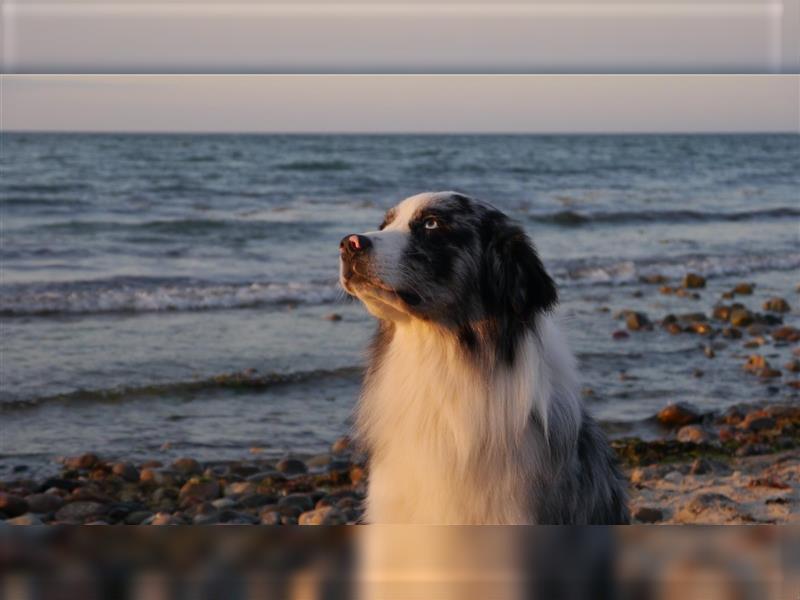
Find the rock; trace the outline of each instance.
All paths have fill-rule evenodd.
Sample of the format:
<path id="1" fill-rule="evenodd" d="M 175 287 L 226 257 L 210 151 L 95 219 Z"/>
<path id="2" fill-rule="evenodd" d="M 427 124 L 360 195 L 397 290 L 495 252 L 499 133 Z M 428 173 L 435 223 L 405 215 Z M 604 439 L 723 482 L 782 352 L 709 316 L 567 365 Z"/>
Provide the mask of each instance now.
<path id="1" fill-rule="evenodd" d="M 198 461 L 192 458 L 187 457 L 183 457 L 173 461 L 172 468 L 186 475 L 197 475 L 201 474 L 203 470 L 202 467 Z"/>
<path id="2" fill-rule="evenodd" d="M 61 508 L 64 504 L 64 500 L 57 495 L 54 494 L 38 493 L 27 496 L 25 499 L 28 505 L 30 512 L 35 513 L 43 514 L 55 512 Z"/>
<path id="3" fill-rule="evenodd" d="M 779 370 L 771 368 L 765 368 L 758 372 L 757 375 L 763 379 L 767 379 L 782 377 L 782 372 Z"/>
<path id="4" fill-rule="evenodd" d="M 99 502 L 91 501 L 75 501 L 65 505 L 55 513 L 56 520 L 71 523 L 82 523 L 88 520 L 105 515 L 108 511 L 108 506 Z"/>
<path id="5" fill-rule="evenodd" d="M 626 318 L 626 325 L 629 330 L 636 331 L 647 329 L 652 329 L 652 324 L 646 314 L 644 313 L 632 311 L 627 311 Z"/>
<path id="6" fill-rule="evenodd" d="M 710 463 L 707 459 L 701 457 L 694 460 L 690 468 L 690 474 L 694 475 L 698 475 L 707 474 L 712 472 L 712 467 Z"/>
<path id="7" fill-rule="evenodd" d="M 153 516 L 152 512 L 145 510 L 140 511 L 136 511 L 128 514 L 124 519 L 124 523 L 127 525 L 138 525 L 142 523 L 149 518 Z"/>
<path id="8" fill-rule="evenodd" d="M 306 465 L 310 468 L 320 468 L 327 467 L 331 462 L 331 458 L 330 454 L 320 454 L 312 457 L 306 461 Z"/>
<path id="9" fill-rule="evenodd" d="M 644 506 L 642 506 L 634 510 L 633 515 L 634 519 L 642 523 L 655 523 L 663 520 L 664 517 L 663 512 L 660 508 Z"/>
<path id="10" fill-rule="evenodd" d="M 182 525 L 181 521 L 169 513 L 167 512 L 159 512 L 142 523 L 156 526 Z"/>
<path id="11" fill-rule="evenodd" d="M 222 510 L 231 509 L 237 505 L 237 501 L 232 499 L 228 497 L 224 497 L 213 500 L 210 504 L 214 509 L 218 510 Z"/>
<path id="12" fill-rule="evenodd" d="M 710 438 L 709 434 L 699 425 L 685 425 L 679 429 L 676 436 L 678 440 L 683 443 L 702 444 L 707 443 Z"/>
<path id="13" fill-rule="evenodd" d="M 220 487 L 217 481 L 198 478 L 193 478 L 181 487 L 179 495 L 179 499 L 182 505 L 188 503 L 199 501 L 207 501 L 215 499 L 220 496 Z"/>
<path id="14" fill-rule="evenodd" d="M 763 356 L 754 354 L 749 357 L 747 361 L 742 368 L 746 371 L 752 373 L 758 373 L 765 369 L 769 368 L 769 364 Z"/>
<path id="15" fill-rule="evenodd" d="M 735 453 L 736 457 L 742 457 L 766 454 L 770 452 L 771 448 L 765 444 L 748 442 L 737 449 Z"/>
<path id="16" fill-rule="evenodd" d="M 647 274 L 649 275 L 644 275 L 639 278 L 640 282 L 655 285 L 663 284 L 668 281 L 667 277 L 661 274 Z"/>
<path id="17" fill-rule="evenodd" d="M 288 458 L 282 460 L 277 463 L 276 467 L 278 471 L 288 476 L 305 474 L 308 470 L 304 462 L 296 459 Z"/>
<path id="18" fill-rule="evenodd" d="M 675 288 L 671 286 L 665 285 L 659 288 L 659 292 L 664 295 L 671 295 L 675 293 Z"/>
<path id="19" fill-rule="evenodd" d="M 684 323 L 692 324 L 699 323 L 705 323 L 707 320 L 705 313 L 699 312 L 694 312 L 688 313 L 681 314 L 676 317 L 677 321 Z"/>
<path id="20" fill-rule="evenodd" d="M 684 276 L 682 282 L 682 286 L 687 289 L 700 288 L 704 288 L 706 284 L 706 280 L 703 276 L 693 273 L 689 273 Z"/>
<path id="21" fill-rule="evenodd" d="M 298 508 L 302 512 L 311 510 L 314 506 L 314 503 L 311 497 L 305 494 L 295 493 L 283 497 L 278 500 L 278 507 L 285 507 L 289 506 Z"/>
<path id="22" fill-rule="evenodd" d="M 28 512 L 28 503 L 22 498 L 16 495 L 0 492 L 0 513 L 4 514 L 8 517 L 16 517 L 24 514 Z"/>
<path id="23" fill-rule="evenodd" d="M 692 332 L 696 334 L 706 336 L 711 334 L 714 330 L 709 324 L 705 323 L 698 322 L 694 322 L 689 325 L 687 329 Z"/>
<path id="24" fill-rule="evenodd" d="M 792 359 L 783 366 L 790 372 L 800 372 L 800 360 L 796 359 Z"/>
<path id="25" fill-rule="evenodd" d="M 352 445 L 352 440 L 347 436 L 343 436 L 338 439 L 332 444 L 331 448 L 331 452 L 335 454 L 339 454 L 344 452 L 350 450 Z"/>
<path id="26" fill-rule="evenodd" d="M 203 514 L 198 514 L 193 517 L 192 522 L 195 525 L 212 525 L 221 522 L 220 514 L 214 511 L 213 513 Z"/>
<path id="27" fill-rule="evenodd" d="M 296 517 L 283 515 L 281 518 L 281 524 L 284 525 L 297 525 L 298 521 Z"/>
<path id="28" fill-rule="evenodd" d="M 730 318 L 732 311 L 732 307 L 725 305 L 720 305 L 713 308 L 712 317 L 717 320 L 728 321 Z"/>
<path id="29" fill-rule="evenodd" d="M 141 483 L 157 485 L 158 486 L 174 486 L 178 484 L 178 477 L 176 472 L 172 470 L 163 468 L 146 468 L 141 470 L 139 475 Z"/>
<path id="30" fill-rule="evenodd" d="M 616 340 L 621 340 L 629 338 L 629 335 L 626 331 L 622 330 L 617 330 L 612 333 L 612 338 Z"/>
<path id="31" fill-rule="evenodd" d="M 129 482 L 138 482 L 140 477 L 139 472 L 131 463 L 123 462 L 117 462 L 112 467 L 112 473 Z"/>
<path id="32" fill-rule="evenodd" d="M 684 478 L 683 474 L 677 470 L 673 470 L 663 476 L 663 480 L 673 484 L 678 485 L 682 483 Z"/>
<path id="33" fill-rule="evenodd" d="M 4 524 L 16 526 L 40 526 L 45 524 L 39 516 L 33 513 L 27 513 L 4 521 Z"/>
<path id="34" fill-rule="evenodd" d="M 356 486 L 365 479 L 366 473 L 364 469 L 360 466 L 353 466 L 350 470 L 349 474 L 352 485 Z"/>
<path id="35" fill-rule="evenodd" d="M 260 518 L 260 523 L 264 525 L 281 525 L 281 514 L 276 511 L 269 511 L 261 513 Z"/>
<path id="36" fill-rule="evenodd" d="M 341 525 L 346 524 L 347 520 L 343 513 L 333 507 L 328 506 L 302 513 L 298 519 L 299 525 Z"/>
<path id="37" fill-rule="evenodd" d="M 714 358 L 716 355 L 714 350 L 712 346 L 710 345 L 705 345 L 703 349 L 704 353 L 704 355 L 708 358 Z"/>
<path id="38" fill-rule="evenodd" d="M 266 505 L 272 504 L 276 501 L 276 497 L 272 495 L 256 493 L 257 494 L 247 495 L 241 498 L 238 502 L 238 506 L 245 508 L 259 508 Z"/>
<path id="39" fill-rule="evenodd" d="M 671 334 L 675 335 L 683 333 L 683 328 L 677 323 L 669 323 L 663 327 Z"/>
<path id="40" fill-rule="evenodd" d="M 781 341 L 793 343 L 800 341 L 800 329 L 789 326 L 782 326 L 772 331 L 772 337 L 777 341 Z"/>
<path id="41" fill-rule="evenodd" d="M 743 336 L 742 331 L 737 328 L 733 327 L 727 327 L 722 330 L 723 337 L 730 339 L 739 339 Z"/>
<path id="42" fill-rule="evenodd" d="M 701 493 L 696 495 L 676 513 L 676 521 L 684 523 L 721 524 L 733 522 L 753 522 L 752 516 L 745 512 L 739 504 L 726 495 L 715 493 Z"/>
<path id="43" fill-rule="evenodd" d="M 80 470 L 83 469 L 91 469 L 100 463 L 99 457 L 92 453 L 85 453 L 85 454 L 75 457 L 66 458 L 63 462 L 64 466 L 68 469 Z"/>
<path id="44" fill-rule="evenodd" d="M 697 422 L 701 419 L 701 413 L 696 407 L 686 402 L 677 402 L 679 403 L 670 404 L 662 409 L 657 415 L 658 421 L 662 424 L 669 427 L 677 427 Z"/>
<path id="45" fill-rule="evenodd" d="M 745 327 L 753 323 L 753 315 L 749 310 L 742 308 L 737 308 L 733 310 L 732 309 L 729 320 L 734 327 Z"/>
<path id="46" fill-rule="evenodd" d="M 738 283 L 732 290 L 733 293 L 737 295 L 752 295 L 754 288 L 754 284 L 748 283 Z"/>
<path id="47" fill-rule="evenodd" d="M 790 306 L 786 300 L 782 298 L 778 297 L 773 297 L 764 302 L 763 307 L 764 310 L 772 312 L 783 313 L 789 312 L 791 310 Z"/>
<path id="48" fill-rule="evenodd" d="M 340 314 L 336 313 L 330 313 L 324 316 L 325 319 L 332 322 L 337 322 L 342 320 L 342 316 Z"/>
<path id="49" fill-rule="evenodd" d="M 255 494 L 258 487 L 256 483 L 249 481 L 245 481 L 241 482 L 234 482 L 225 487 L 224 496 L 237 496 L 251 494 Z"/>
<path id="50" fill-rule="evenodd" d="M 739 425 L 740 428 L 751 432 L 757 432 L 765 430 L 770 430 L 775 428 L 777 424 L 776 419 L 767 415 L 760 411 L 756 411 L 746 415 Z"/>

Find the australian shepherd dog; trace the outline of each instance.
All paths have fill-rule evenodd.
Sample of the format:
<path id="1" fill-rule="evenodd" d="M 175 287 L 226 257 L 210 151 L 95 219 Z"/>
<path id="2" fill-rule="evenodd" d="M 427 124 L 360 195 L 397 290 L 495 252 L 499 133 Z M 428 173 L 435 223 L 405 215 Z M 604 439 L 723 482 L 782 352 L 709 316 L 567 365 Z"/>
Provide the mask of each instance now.
<path id="1" fill-rule="evenodd" d="M 414 195 L 388 211 L 378 230 L 344 237 L 340 245 L 340 282 L 347 292 L 361 301 L 378 322 L 356 416 L 356 436 L 370 457 L 365 519 L 370 523 L 462 524 L 616 524 L 629 522 L 625 487 L 604 434 L 582 405 L 576 364 L 551 315 L 557 301 L 557 290 L 525 232 L 498 209 L 453 191 Z"/>

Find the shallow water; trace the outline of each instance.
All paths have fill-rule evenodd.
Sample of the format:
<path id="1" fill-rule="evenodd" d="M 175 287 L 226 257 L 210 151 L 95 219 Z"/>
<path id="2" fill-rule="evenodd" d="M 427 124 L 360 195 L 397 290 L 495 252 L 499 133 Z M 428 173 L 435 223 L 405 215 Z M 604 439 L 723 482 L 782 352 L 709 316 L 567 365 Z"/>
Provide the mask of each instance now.
<path id="1" fill-rule="evenodd" d="M 0 365 L 1 465 L 37 464 L 57 455 L 92 449 L 106 454 L 143 457 L 168 453 L 230 459 L 258 446 L 268 455 L 316 453 L 345 431 L 358 386 L 362 353 L 373 323 L 358 305 L 346 302 L 336 284 L 338 240 L 347 233 L 375 228 L 385 208 L 421 190 L 456 189 L 492 202 L 523 223 L 561 287 L 563 323 L 581 362 L 590 410 L 607 423 L 639 423 L 669 401 L 690 400 L 707 409 L 786 395 L 786 391 L 740 376 L 741 347 L 705 364 L 697 336 L 671 336 L 659 330 L 617 343 L 610 334 L 622 326 L 612 315 L 621 308 L 643 309 L 655 318 L 670 312 L 708 311 L 721 292 L 740 280 L 757 282 L 757 295 L 742 300 L 755 310 L 767 296 L 780 295 L 797 305 L 800 139 L 797 135 L 464 136 L 331 136 L 3 134 L 0 167 L 2 361 Z M 677 279 L 690 270 L 710 278 L 700 301 L 659 295 L 656 287 L 639 283 L 640 276 L 658 273 Z M 220 381 L 218 376 L 250 369 L 247 381 Z M 770 348 L 778 365 L 789 354 L 786 348 Z M 323 318 L 334 311 L 344 317 L 338 323 Z M 698 366 L 706 372 L 700 380 L 690 375 Z M 797 324 L 797 306 L 786 321 Z"/>

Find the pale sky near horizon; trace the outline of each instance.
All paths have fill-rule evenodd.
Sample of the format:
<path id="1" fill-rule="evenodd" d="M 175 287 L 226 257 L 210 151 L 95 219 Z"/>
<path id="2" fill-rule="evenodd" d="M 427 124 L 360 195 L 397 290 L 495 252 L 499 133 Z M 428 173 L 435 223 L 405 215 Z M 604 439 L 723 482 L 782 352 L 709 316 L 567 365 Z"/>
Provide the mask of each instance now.
<path id="1" fill-rule="evenodd" d="M 5 130 L 87 131 L 268 132 L 479 132 L 542 133 L 565 132 L 800 132 L 800 75 L 664 75 L 564 76 L 386 75 L 297 75 L 137 76 L 6 75 L 2 76 L 0 126 Z"/>

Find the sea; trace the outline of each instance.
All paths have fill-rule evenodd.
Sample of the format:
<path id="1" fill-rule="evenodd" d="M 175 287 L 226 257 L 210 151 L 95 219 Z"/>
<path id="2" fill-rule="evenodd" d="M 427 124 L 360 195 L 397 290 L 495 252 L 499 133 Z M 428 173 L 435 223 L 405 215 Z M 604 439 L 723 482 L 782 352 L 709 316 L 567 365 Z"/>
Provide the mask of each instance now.
<path id="1" fill-rule="evenodd" d="M 787 387 L 742 374 L 741 364 L 749 352 L 717 338 L 670 334 L 660 329 L 613 336 L 626 326 L 616 313 L 625 309 L 645 311 L 655 322 L 668 313 L 709 312 L 722 293 L 742 280 L 756 284 L 755 295 L 736 299 L 756 311 L 766 297 L 783 296 L 793 307 L 784 322 L 798 326 L 800 262 L 800 135 L 379 135 L 95 134 L 2 132 L 0 144 L 0 473 L 51 468 L 56 457 L 89 451 L 134 460 L 188 456 L 204 460 L 315 455 L 348 431 L 374 322 L 357 302 L 349 301 L 338 285 L 338 241 L 346 234 L 375 229 L 388 206 L 423 190 L 456 190 L 490 202 L 524 225 L 560 289 L 559 320 L 579 361 L 587 406 L 613 436 L 647 431 L 653 415 L 669 402 L 689 401 L 706 411 L 766 400 L 796 400 Z M 689 271 L 708 278 L 698 298 L 665 295 L 643 278 L 662 274 L 674 286 Z M 792 350 L 770 346 L 771 362 L 782 363 Z M 715 359 L 707 358 L 705 347 L 716 344 Z"/>

